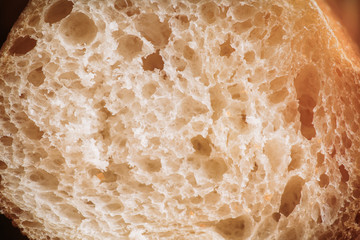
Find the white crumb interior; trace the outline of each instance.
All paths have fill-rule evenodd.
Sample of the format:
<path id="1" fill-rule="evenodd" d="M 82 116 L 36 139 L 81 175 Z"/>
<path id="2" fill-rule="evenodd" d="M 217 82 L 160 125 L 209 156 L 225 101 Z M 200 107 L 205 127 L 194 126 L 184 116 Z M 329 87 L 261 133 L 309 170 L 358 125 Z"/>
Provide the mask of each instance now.
<path id="1" fill-rule="evenodd" d="M 0 162 L 3 203 L 16 215 L 14 220 L 31 238 L 44 239 L 49 236 L 53 239 L 220 239 L 307 239 L 334 223 L 343 204 L 343 196 L 351 195 L 353 191 L 347 184 L 350 172 L 344 159 L 355 154 L 355 146 L 359 146 L 357 121 L 352 121 L 355 107 L 360 105 L 356 90 L 340 80 L 350 77 L 327 61 L 331 50 L 337 43 L 317 24 L 321 20 L 312 1 L 303 5 L 298 1 L 211 1 L 136 1 L 132 0 L 100 1 L 72 1 L 60 0 L 46 6 L 34 8 L 38 1 L 32 1 L 31 11 L 19 30 L 15 30 L 12 45 L 7 47 L 7 63 L 1 58 L 0 90 L 1 94 Z M 333 98 L 341 88 L 348 90 L 350 95 L 345 99 Z M 304 33 L 306 26 L 312 34 Z M 345 124 L 347 129 L 336 127 Z"/>

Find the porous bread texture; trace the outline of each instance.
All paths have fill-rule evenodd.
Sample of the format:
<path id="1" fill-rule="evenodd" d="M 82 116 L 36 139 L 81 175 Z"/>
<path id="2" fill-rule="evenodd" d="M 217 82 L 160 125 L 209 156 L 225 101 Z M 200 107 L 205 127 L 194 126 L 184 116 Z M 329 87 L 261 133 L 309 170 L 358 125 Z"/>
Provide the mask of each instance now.
<path id="1" fill-rule="evenodd" d="M 278 239 L 353 239 L 360 233 L 359 207 L 360 189 L 359 129 L 360 117 L 359 71 L 357 55 L 347 49 L 338 31 L 330 27 L 335 22 L 327 17 L 315 1 L 296 0 L 290 1 L 143 1 L 127 0 L 105 1 L 33 0 L 18 20 L 1 51 L 0 63 L 1 121 L 0 135 L 1 211 L 9 216 L 30 239 Z"/>

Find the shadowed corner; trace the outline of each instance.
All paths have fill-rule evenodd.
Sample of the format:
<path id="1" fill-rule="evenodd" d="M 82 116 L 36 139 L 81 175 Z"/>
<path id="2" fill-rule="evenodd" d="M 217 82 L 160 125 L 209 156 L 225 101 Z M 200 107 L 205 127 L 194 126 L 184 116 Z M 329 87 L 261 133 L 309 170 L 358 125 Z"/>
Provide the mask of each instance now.
<path id="1" fill-rule="evenodd" d="M 360 47 L 360 1 L 352 0 L 325 0 L 330 7 L 337 16 L 343 25 L 344 25 L 354 42 Z"/>
<path id="2" fill-rule="evenodd" d="M 22 11 L 25 7 L 29 0 L 18 0 L 14 1 L 0 1 L 0 48 L 6 40 L 8 34 L 12 26 L 15 22 Z M 28 240 L 28 238 L 22 235 L 19 229 L 13 226 L 11 220 L 5 217 L 4 215 L 0 214 L 0 235 L 2 240 Z"/>
<path id="3" fill-rule="evenodd" d="M 15 22 L 20 14 L 28 3 L 28 0 L 18 0 L 14 1 L 0 1 L 0 48 L 5 41 L 10 30 L 12 26 Z"/>
<path id="4" fill-rule="evenodd" d="M 4 240 L 28 240 L 28 238 L 21 233 L 19 229 L 13 226 L 10 219 L 6 218 L 4 215 L 0 215 L 0 231 L 1 239 Z"/>

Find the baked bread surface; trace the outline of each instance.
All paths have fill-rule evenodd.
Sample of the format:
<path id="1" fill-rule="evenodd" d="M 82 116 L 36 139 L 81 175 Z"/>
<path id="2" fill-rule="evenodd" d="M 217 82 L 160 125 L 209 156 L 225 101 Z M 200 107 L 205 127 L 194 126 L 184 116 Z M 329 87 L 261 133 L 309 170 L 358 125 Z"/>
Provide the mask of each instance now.
<path id="1" fill-rule="evenodd" d="M 359 126 L 360 120 L 359 55 L 346 34 L 322 2 L 300 0 L 286 1 L 144 1 L 126 0 L 106 1 L 32 0 L 21 15 L 0 51 L 0 165 L 1 183 L 0 200 L 1 210 L 31 239 L 281 239 L 355 239 L 360 232 Z"/>

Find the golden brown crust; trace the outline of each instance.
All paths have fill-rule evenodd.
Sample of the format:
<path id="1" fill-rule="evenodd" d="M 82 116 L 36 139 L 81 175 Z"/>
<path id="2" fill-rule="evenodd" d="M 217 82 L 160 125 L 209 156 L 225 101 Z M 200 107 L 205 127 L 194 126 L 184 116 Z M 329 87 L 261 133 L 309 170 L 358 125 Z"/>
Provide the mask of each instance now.
<path id="1" fill-rule="evenodd" d="M 325 0 L 316 0 L 317 3 L 320 8 L 323 12 L 326 18 L 329 25 L 329 27 L 336 37 L 336 38 L 339 42 L 339 49 L 343 50 L 346 55 L 349 59 L 354 65 L 354 68 L 358 68 L 360 64 L 360 51 L 359 47 L 353 40 L 345 28 L 340 22 L 338 18 L 332 10 L 329 5 L 328 5 L 323 1 Z"/>

